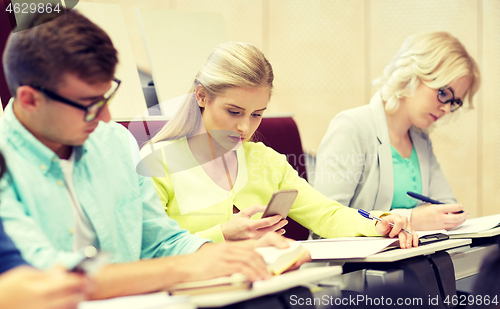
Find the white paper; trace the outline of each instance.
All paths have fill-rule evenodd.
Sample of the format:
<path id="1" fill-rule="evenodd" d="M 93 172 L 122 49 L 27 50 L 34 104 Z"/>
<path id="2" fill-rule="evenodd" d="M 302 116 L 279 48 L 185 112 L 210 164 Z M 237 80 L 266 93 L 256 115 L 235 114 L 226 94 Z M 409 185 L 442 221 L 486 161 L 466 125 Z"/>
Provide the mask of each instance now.
<path id="1" fill-rule="evenodd" d="M 269 279 L 253 282 L 253 290 L 262 290 L 267 291 L 280 286 L 284 286 L 287 288 L 281 288 L 284 289 L 298 285 L 298 283 L 303 284 L 320 280 L 338 275 L 340 275 L 342 270 L 340 266 L 328 266 L 324 267 L 320 267 L 306 268 L 292 271 L 276 276 L 274 276 Z"/>
<path id="2" fill-rule="evenodd" d="M 446 234 L 451 235 L 471 233 L 476 233 L 490 229 L 496 227 L 500 222 L 500 214 L 493 215 L 471 219 L 468 219 L 460 226 L 454 228 L 447 231 Z"/>
<path id="3" fill-rule="evenodd" d="M 111 308 L 130 309 L 148 309 L 165 308 L 172 305 L 181 305 L 182 303 L 186 303 L 186 308 L 195 308 L 188 303 L 187 302 L 188 298 L 183 296 L 170 296 L 164 292 L 150 294 L 133 296 L 121 297 L 103 300 L 87 301 L 82 302 L 78 305 L 78 309 L 107 309 Z"/>
<path id="4" fill-rule="evenodd" d="M 442 230 L 434 230 L 420 231 L 416 231 L 417 234 L 419 238 L 428 235 L 440 233 L 447 234 L 448 231 L 444 229 L 440 229 Z"/>
<path id="5" fill-rule="evenodd" d="M 351 238 L 321 239 L 322 240 L 302 241 L 301 243 L 304 248 L 309 251 L 313 260 L 318 259 L 337 259 L 360 258 L 364 258 L 368 256 L 382 251 L 393 244 L 399 239 L 378 237 L 353 237 Z"/>

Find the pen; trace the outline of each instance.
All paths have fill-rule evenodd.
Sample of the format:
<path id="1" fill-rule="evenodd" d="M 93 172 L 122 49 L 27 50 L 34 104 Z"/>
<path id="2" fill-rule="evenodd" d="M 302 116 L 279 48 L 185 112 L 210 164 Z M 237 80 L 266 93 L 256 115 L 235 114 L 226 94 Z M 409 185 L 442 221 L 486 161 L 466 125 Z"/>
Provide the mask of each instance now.
<path id="1" fill-rule="evenodd" d="M 427 203 L 434 204 L 445 204 L 439 201 L 435 200 L 434 200 L 430 198 L 416 193 L 408 191 L 407 194 L 408 195 L 413 198 Z"/>
<path id="2" fill-rule="evenodd" d="M 371 220 L 375 220 L 380 222 L 384 221 L 380 218 L 372 215 L 367 211 L 362 209 L 358 209 L 358 213 L 364 217 Z M 407 233 L 409 234 L 413 234 L 412 232 L 408 230 L 403 228 L 402 230 Z M 392 227 L 394 227 L 394 224 L 390 222 L 387 223 Z"/>
<path id="3" fill-rule="evenodd" d="M 408 195 L 413 198 L 427 203 L 434 204 L 445 204 L 439 201 L 435 200 L 434 200 L 430 198 L 416 193 L 408 191 L 407 194 Z M 463 213 L 462 209 L 461 211 L 456 212 L 453 214 L 458 214 Z"/>

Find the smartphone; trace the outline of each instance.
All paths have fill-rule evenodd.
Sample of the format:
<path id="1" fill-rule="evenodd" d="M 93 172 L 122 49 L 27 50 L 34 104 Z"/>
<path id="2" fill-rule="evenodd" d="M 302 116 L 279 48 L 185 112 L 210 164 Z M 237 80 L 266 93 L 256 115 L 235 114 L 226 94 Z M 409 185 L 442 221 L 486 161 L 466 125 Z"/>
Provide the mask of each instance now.
<path id="1" fill-rule="evenodd" d="M 435 242 L 449 239 L 449 236 L 445 234 L 441 233 L 434 233 L 436 234 L 431 234 L 423 236 L 419 238 L 419 246 L 422 245 L 433 243 Z"/>
<path id="2" fill-rule="evenodd" d="M 297 189 L 290 189 L 286 190 L 279 190 L 274 192 L 262 216 L 264 218 L 276 215 L 280 215 L 284 219 L 287 217 L 289 212 L 298 193 Z"/>
<path id="3" fill-rule="evenodd" d="M 103 267 L 109 262 L 110 255 L 107 253 L 98 251 L 94 246 L 87 246 L 78 251 L 81 255 L 79 259 L 74 266 L 69 269 L 69 271 L 74 272 L 80 273 L 91 276 L 95 274 Z"/>

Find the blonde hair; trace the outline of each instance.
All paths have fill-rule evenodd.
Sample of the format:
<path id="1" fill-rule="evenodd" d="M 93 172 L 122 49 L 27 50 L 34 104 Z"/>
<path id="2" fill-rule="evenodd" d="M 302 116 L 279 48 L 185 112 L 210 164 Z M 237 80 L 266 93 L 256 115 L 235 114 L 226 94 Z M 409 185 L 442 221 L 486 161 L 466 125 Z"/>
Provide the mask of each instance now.
<path id="1" fill-rule="evenodd" d="M 261 51 L 251 44 L 238 42 L 227 42 L 219 45 L 211 54 L 195 79 L 189 95 L 185 102 L 171 120 L 151 139 L 151 143 L 167 140 L 172 140 L 191 136 L 198 130 L 199 126 L 202 122 L 201 113 L 203 109 L 199 106 L 195 96 L 193 93 L 198 85 L 202 85 L 206 89 L 209 100 L 225 92 L 228 88 L 243 87 L 257 87 L 264 86 L 268 88 L 271 95 L 273 84 L 274 77 L 272 67 Z"/>
<path id="2" fill-rule="evenodd" d="M 382 76 L 373 81 L 373 86 L 379 86 L 382 99 L 386 102 L 385 109 L 388 113 L 394 113 L 399 107 L 400 99 L 413 95 L 420 82 L 431 88 L 438 89 L 449 85 L 458 78 L 466 76 L 471 76 L 471 84 L 465 95 L 472 109 L 472 98 L 479 88 L 480 84 L 480 72 L 477 64 L 457 38 L 446 32 L 430 32 L 410 36 L 404 42 L 400 49 L 385 68 Z"/>

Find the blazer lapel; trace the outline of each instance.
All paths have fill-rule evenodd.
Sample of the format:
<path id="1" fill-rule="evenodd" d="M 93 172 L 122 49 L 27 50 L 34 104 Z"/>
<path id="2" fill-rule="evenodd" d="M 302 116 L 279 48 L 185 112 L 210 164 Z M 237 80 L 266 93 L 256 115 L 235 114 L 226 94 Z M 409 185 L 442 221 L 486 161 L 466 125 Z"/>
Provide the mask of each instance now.
<path id="1" fill-rule="evenodd" d="M 370 107 L 373 113 L 375 121 L 377 138 L 379 143 L 378 150 L 378 158 L 380 174 L 378 193 L 374 205 L 374 209 L 386 210 L 386 211 L 390 210 L 392 202 L 394 187 L 394 182 L 392 160 L 392 154 L 384 106 L 379 92 L 377 92 L 370 101 Z"/>
<path id="2" fill-rule="evenodd" d="M 429 192 L 428 193 L 429 183 L 429 163 L 430 165 L 429 159 L 427 142 L 423 139 L 421 135 L 412 128 L 410 130 L 410 135 L 412 140 L 413 146 L 416 151 L 419 163 L 422 183 L 422 195 L 428 196 Z"/>

